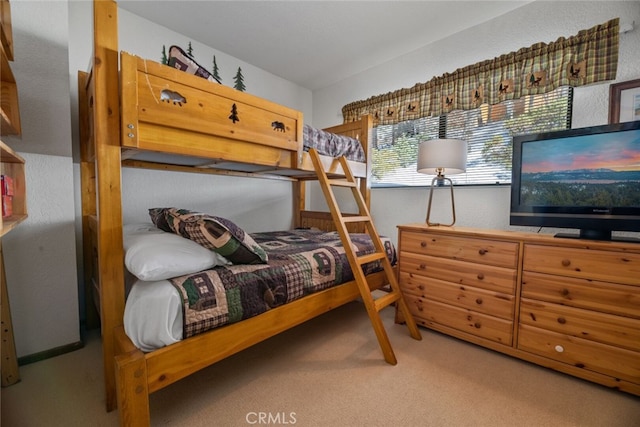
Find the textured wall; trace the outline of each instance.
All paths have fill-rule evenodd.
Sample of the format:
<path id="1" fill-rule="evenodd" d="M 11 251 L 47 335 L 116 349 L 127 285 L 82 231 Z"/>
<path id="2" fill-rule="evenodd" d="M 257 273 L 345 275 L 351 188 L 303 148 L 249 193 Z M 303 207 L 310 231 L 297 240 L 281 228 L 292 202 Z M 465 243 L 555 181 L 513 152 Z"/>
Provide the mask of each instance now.
<path id="1" fill-rule="evenodd" d="M 72 162 L 70 157 L 20 153 L 25 160 L 28 219 L 2 239 L 17 354 L 19 357 L 78 342 L 80 337 L 76 268 L 73 205 L 73 183 Z"/>
<path id="2" fill-rule="evenodd" d="M 67 2 L 11 0 L 11 5 L 15 60 L 11 65 L 18 87 L 22 132 L 21 138 L 2 138 L 26 160 L 26 174 L 28 219 L 3 239 L 9 298 L 11 306 L 17 355 L 24 356 L 75 343 L 80 340 L 74 223 L 74 193 L 71 154 L 71 130 L 67 44 L 68 36 Z"/>

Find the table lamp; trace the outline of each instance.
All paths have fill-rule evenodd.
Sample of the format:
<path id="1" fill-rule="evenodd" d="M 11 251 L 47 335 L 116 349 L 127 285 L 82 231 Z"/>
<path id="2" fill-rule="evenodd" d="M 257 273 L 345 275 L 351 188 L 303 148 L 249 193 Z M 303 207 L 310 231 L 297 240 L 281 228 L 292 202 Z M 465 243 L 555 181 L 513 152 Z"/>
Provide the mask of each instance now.
<path id="1" fill-rule="evenodd" d="M 436 177 L 432 179 L 428 203 L 426 222 L 429 225 L 436 225 L 453 226 L 455 222 L 455 208 L 453 188 L 453 184 L 451 180 L 445 177 L 445 172 L 450 175 L 465 172 L 466 168 L 467 152 L 467 145 L 466 141 L 455 139 L 435 139 L 431 140 L 420 142 L 418 153 L 417 172 L 427 174 L 436 173 Z M 435 186 L 444 186 L 447 180 L 449 183 L 451 192 L 452 220 L 450 224 L 431 223 L 430 219 L 433 191 Z"/>

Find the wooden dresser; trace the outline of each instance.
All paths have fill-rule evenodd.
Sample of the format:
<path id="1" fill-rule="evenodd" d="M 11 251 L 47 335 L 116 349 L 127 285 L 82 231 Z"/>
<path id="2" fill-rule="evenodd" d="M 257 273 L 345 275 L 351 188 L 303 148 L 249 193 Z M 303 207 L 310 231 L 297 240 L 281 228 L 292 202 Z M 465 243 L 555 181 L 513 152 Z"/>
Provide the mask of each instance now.
<path id="1" fill-rule="evenodd" d="M 454 227 L 430 227 L 423 224 L 399 225 L 399 282 L 407 302 L 418 324 L 494 350 L 632 394 L 640 395 L 640 243 L 605 242 L 560 238 L 548 235 Z"/>

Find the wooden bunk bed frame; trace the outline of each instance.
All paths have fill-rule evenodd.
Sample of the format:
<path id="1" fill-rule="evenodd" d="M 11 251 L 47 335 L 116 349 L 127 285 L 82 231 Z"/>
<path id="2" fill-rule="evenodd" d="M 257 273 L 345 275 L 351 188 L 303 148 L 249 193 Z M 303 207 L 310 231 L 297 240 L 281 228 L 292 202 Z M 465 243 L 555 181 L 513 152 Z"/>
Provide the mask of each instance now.
<path id="1" fill-rule="evenodd" d="M 328 231 L 336 229 L 330 213 L 307 211 L 305 205 L 305 180 L 317 179 L 313 163 L 302 149 L 302 113 L 150 61 L 122 53 L 119 68 L 117 6 L 114 1 L 94 0 L 94 55 L 89 73 L 79 72 L 82 208 L 86 289 L 89 296 L 97 289 L 103 349 L 107 411 L 119 408 L 121 425 L 150 425 L 149 394 L 201 369 L 266 339 L 359 297 L 360 292 L 355 281 L 319 292 L 244 321 L 219 328 L 149 353 L 140 352 L 124 333 L 123 318 L 125 299 L 123 258 L 121 170 L 123 166 L 291 180 L 294 191 L 294 227 L 317 227 Z M 363 144 L 367 158 L 372 119 L 364 116 L 360 121 L 330 128 L 331 132 L 357 136 Z M 158 99 L 162 88 L 167 88 L 186 99 L 191 109 L 188 118 L 173 124 L 166 107 L 181 109 L 180 103 Z M 370 197 L 369 184 L 370 164 L 353 164 L 352 173 L 360 179 L 359 188 L 368 206 Z M 144 155 L 159 153 L 180 154 L 185 162 L 171 164 L 149 161 Z M 251 119 L 240 122 L 217 121 L 212 115 L 228 116 L 231 103 Z M 285 127 L 288 132 L 256 129 L 258 123 L 275 115 L 279 127 Z M 327 174 L 342 174 L 341 163 L 331 158 L 321 158 Z M 370 289 L 386 286 L 388 275 L 377 273 L 367 278 Z M 170 142 L 175 137 L 181 141 L 180 149 Z"/>

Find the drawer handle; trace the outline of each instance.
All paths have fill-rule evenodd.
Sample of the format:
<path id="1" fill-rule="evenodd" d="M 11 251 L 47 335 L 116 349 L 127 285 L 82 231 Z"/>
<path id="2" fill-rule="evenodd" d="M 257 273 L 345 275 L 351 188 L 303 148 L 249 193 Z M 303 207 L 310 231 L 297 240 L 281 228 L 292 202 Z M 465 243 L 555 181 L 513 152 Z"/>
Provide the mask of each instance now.
<path id="1" fill-rule="evenodd" d="M 421 241 L 420 244 L 421 247 L 424 248 L 427 246 L 427 242 L 425 241 Z"/>
<path id="2" fill-rule="evenodd" d="M 482 298 L 478 298 L 474 301 L 479 305 L 481 305 L 483 302 Z"/>
<path id="3" fill-rule="evenodd" d="M 476 329 L 480 329 L 481 328 L 481 324 L 480 322 L 476 322 L 475 321 L 474 326 Z"/>
<path id="4" fill-rule="evenodd" d="M 416 287 L 420 290 L 424 290 L 425 289 L 424 285 L 421 284 Z"/>
<path id="5" fill-rule="evenodd" d="M 567 323 L 566 322 L 566 319 L 564 317 L 560 317 L 557 319 L 558 323 L 563 324 Z"/>
<path id="6" fill-rule="evenodd" d="M 570 266 L 571 262 L 569 259 L 563 259 L 562 262 L 561 262 L 564 267 L 566 267 Z"/>
<path id="7" fill-rule="evenodd" d="M 561 295 L 565 297 L 569 295 L 570 291 L 568 289 L 564 288 L 561 291 Z"/>
<path id="8" fill-rule="evenodd" d="M 484 255 L 489 251 L 485 249 L 481 249 L 478 251 L 479 255 Z"/>
<path id="9" fill-rule="evenodd" d="M 483 280 L 485 277 L 483 273 L 478 273 L 477 275 L 477 279 L 479 280 Z"/>
<path id="10" fill-rule="evenodd" d="M 564 350 L 563 346 L 560 345 L 556 345 L 554 348 L 556 352 L 560 353 L 564 352 Z"/>
<path id="11" fill-rule="evenodd" d="M 422 263 L 419 265 L 419 269 L 424 270 L 426 269 L 426 264 Z"/>

